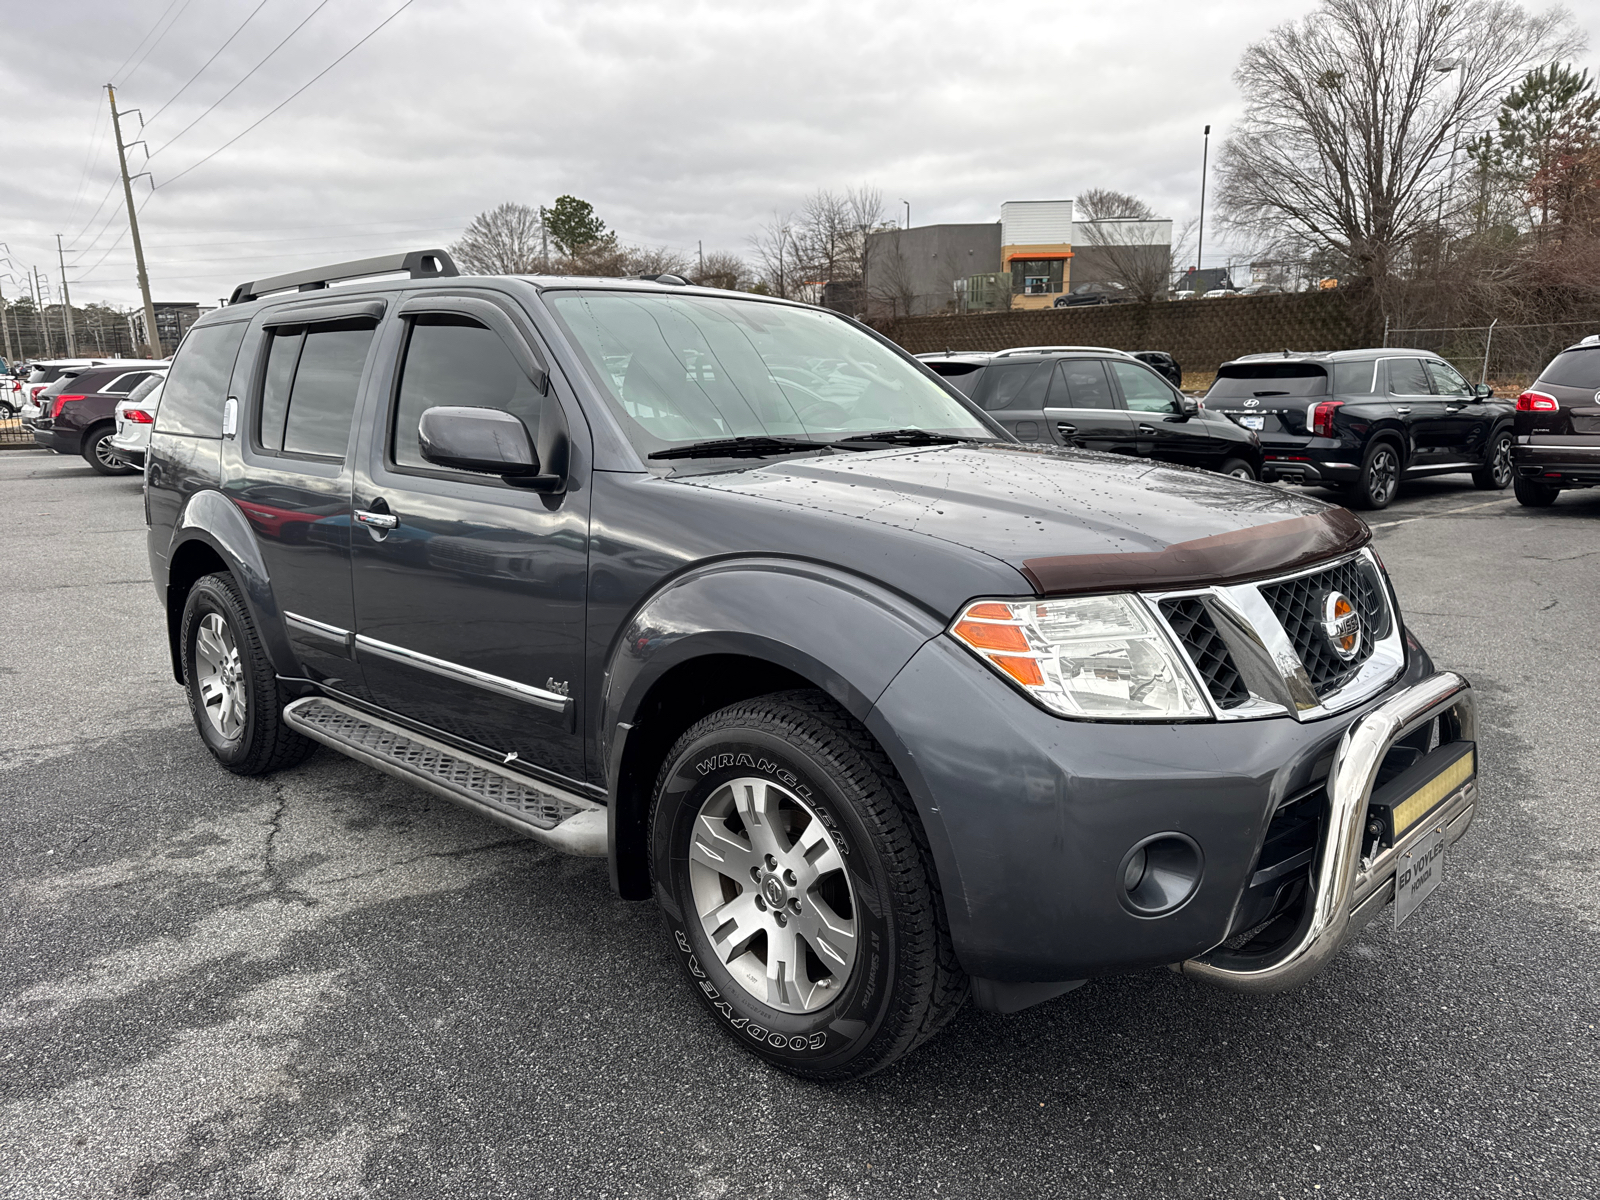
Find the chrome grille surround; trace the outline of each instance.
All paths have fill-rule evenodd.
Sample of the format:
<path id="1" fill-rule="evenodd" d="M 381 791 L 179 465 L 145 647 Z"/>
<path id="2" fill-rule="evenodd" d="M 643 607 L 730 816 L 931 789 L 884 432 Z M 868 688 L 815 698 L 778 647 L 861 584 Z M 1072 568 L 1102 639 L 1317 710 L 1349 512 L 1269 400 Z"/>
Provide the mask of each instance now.
<path id="1" fill-rule="evenodd" d="M 1405 668 L 1405 653 L 1401 619 L 1391 591 L 1372 551 L 1367 547 L 1354 554 L 1292 573 L 1235 585 L 1139 594 L 1153 616 L 1187 652 L 1188 645 L 1166 615 L 1181 608 L 1172 601 L 1198 600 L 1204 607 L 1250 697 L 1249 701 L 1220 706 L 1206 675 L 1186 653 L 1186 663 L 1217 721 L 1232 721 L 1291 715 L 1303 722 L 1326 717 L 1358 705 L 1389 686 Z M 1267 596 L 1281 597 L 1304 589 L 1285 585 L 1304 584 L 1319 575 L 1346 582 L 1352 570 L 1360 573 L 1370 585 L 1367 598 L 1375 598 L 1382 610 L 1362 612 L 1372 648 L 1359 663 L 1334 676 L 1319 668 L 1315 681 L 1290 631 Z M 1304 628 L 1295 629 L 1304 640 Z"/>

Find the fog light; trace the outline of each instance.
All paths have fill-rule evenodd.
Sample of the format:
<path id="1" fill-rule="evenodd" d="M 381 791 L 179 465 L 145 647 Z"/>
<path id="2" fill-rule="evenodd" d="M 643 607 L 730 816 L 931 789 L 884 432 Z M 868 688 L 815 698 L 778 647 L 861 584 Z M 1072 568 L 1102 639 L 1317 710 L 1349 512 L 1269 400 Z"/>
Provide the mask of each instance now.
<path id="1" fill-rule="evenodd" d="M 1197 843 L 1185 834 L 1169 832 L 1148 836 L 1129 850 L 1122 861 L 1118 876 L 1121 882 L 1121 901 L 1126 908 L 1142 917 L 1162 916 L 1177 910 L 1191 898 L 1198 888 L 1203 869 L 1203 857 Z"/>

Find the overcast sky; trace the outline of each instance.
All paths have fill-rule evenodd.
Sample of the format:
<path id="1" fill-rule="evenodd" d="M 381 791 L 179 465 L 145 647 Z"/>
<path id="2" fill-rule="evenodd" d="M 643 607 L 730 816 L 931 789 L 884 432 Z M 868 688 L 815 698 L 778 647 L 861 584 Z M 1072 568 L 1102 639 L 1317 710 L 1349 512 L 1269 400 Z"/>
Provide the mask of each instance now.
<path id="1" fill-rule="evenodd" d="M 142 109 L 148 128 L 128 117 L 124 138 L 147 140 L 129 168 L 154 174 L 134 184 L 155 300 L 213 303 L 243 279 L 388 251 L 449 244 L 474 213 L 509 199 L 535 205 L 567 192 L 585 198 L 627 242 L 744 253 L 755 229 L 817 189 L 874 184 L 897 220 L 910 200 L 912 223 L 996 220 L 1002 200 L 1069 198 L 1090 186 L 1132 191 L 1180 223 L 1198 210 L 1202 125 L 1213 124 L 1212 150 L 1241 110 L 1231 73 L 1244 47 L 1272 25 L 1309 11 L 1311 0 L 1144 0 L 1137 4 L 836 0 L 416 0 L 301 95 L 209 161 L 194 165 L 269 112 L 400 8 L 395 0 L 0 0 L 0 238 L 13 262 L 58 276 L 54 234 L 63 234 L 73 301 L 138 301 L 103 83 L 117 81 L 120 106 Z M 1207 266 L 1249 251 L 1208 239 Z M 1593 37 L 1600 22 L 1588 4 L 1578 12 Z M 239 84 L 287 36 L 284 47 Z"/>

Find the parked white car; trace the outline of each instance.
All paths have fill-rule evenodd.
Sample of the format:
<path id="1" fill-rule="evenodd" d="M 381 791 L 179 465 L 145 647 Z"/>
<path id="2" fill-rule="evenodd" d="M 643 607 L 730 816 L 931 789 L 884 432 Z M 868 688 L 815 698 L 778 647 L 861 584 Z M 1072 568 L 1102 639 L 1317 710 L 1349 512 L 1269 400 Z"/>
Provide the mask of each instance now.
<path id="1" fill-rule="evenodd" d="M 119 459 L 143 470 L 151 432 L 160 401 L 165 375 L 155 375 L 141 383 L 123 400 L 115 406 L 116 431 L 108 444 Z"/>

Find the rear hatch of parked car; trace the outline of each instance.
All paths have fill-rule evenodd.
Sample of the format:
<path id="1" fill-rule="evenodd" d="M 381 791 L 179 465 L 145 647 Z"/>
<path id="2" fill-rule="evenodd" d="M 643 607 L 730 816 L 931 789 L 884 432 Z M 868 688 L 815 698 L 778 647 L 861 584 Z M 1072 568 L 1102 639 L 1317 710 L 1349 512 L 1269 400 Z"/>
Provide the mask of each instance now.
<path id="1" fill-rule="evenodd" d="M 939 357 L 941 358 L 922 358 L 923 363 L 937 374 L 946 379 L 964 394 L 970 397 L 974 391 L 987 366 L 987 359 L 969 358 Z"/>
<path id="2" fill-rule="evenodd" d="M 1553 461 L 1558 457 L 1582 465 L 1595 464 L 1596 482 L 1600 482 L 1600 343 L 1569 348 L 1556 356 L 1528 391 L 1518 397 L 1514 428 L 1519 441 L 1540 451 L 1540 458 Z"/>
<path id="3" fill-rule="evenodd" d="M 1224 364 L 1203 400 L 1207 411 L 1223 412 L 1244 427 L 1258 432 L 1263 444 L 1304 445 L 1311 439 L 1307 421 L 1307 409 L 1330 395 L 1328 368 L 1320 363 L 1286 360 L 1282 361 Z"/>

